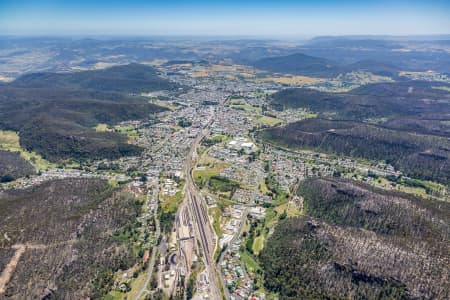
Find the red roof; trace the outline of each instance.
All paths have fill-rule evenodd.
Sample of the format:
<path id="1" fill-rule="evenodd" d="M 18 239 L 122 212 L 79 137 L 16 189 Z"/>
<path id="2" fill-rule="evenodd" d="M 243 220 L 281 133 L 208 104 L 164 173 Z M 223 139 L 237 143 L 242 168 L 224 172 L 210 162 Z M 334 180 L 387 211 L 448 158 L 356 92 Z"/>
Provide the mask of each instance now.
<path id="1" fill-rule="evenodd" d="M 146 263 L 148 261 L 149 257 L 149 250 L 146 250 L 143 257 L 143 263 Z"/>

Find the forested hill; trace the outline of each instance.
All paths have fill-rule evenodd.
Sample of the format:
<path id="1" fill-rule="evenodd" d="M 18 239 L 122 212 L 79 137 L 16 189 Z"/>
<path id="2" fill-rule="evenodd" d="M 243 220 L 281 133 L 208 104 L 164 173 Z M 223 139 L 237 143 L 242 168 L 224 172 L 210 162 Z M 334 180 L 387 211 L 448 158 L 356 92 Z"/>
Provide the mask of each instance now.
<path id="1" fill-rule="evenodd" d="M 47 159 L 53 161 L 71 158 L 78 160 L 106 158 L 115 158 L 125 155 L 136 155 L 142 150 L 138 147 L 127 143 L 127 137 L 113 132 L 96 132 L 94 128 L 98 123 L 106 123 L 112 125 L 122 121 L 130 120 L 147 119 L 156 113 L 167 109 L 150 103 L 145 98 L 131 95 L 143 92 L 165 89 L 174 89 L 177 85 L 157 75 L 155 69 L 143 65 L 131 64 L 126 66 L 118 66 L 107 69 L 63 74 L 50 73 L 28 74 L 11 83 L 0 86 L 0 129 L 14 130 L 20 134 L 20 144 L 28 150 L 37 152 Z"/>
<path id="2" fill-rule="evenodd" d="M 448 203 L 417 199 L 403 194 L 374 190 L 370 187 L 351 182 L 328 179 L 312 179 L 301 183 L 297 194 L 303 198 L 306 216 L 287 219 L 279 223 L 260 255 L 265 274 L 265 286 L 271 291 L 278 292 L 281 299 L 447 299 L 450 295 L 449 269 L 450 221 L 448 213 L 450 208 Z"/>
<path id="3" fill-rule="evenodd" d="M 303 148 L 378 161 L 386 161 L 409 176 L 430 180 L 438 181 L 450 185 L 450 141 L 446 138 L 428 135 L 420 135 L 386 128 L 361 122 L 315 119 L 304 120 L 281 127 L 271 128 L 259 133 L 263 139 L 289 147 Z"/>
<path id="4" fill-rule="evenodd" d="M 105 69 L 84 71 L 68 73 L 35 73 L 23 75 L 9 85 L 14 87 L 35 88 L 45 88 L 85 90 L 85 89 L 103 91 L 129 93 L 134 93 L 149 92 L 157 90 L 171 90 L 179 87 L 170 81 L 159 76 L 156 70 L 152 67 L 140 64 L 132 63 L 132 64 L 116 66 Z"/>
<path id="5" fill-rule="evenodd" d="M 340 64 L 334 61 L 319 57 L 312 56 L 301 53 L 291 54 L 292 55 L 283 56 L 269 57 L 263 58 L 251 63 L 251 65 L 259 69 L 279 73 L 283 73 L 308 76 L 330 78 L 337 76 L 337 75 L 354 71 L 366 71 L 378 75 L 392 77 L 397 77 L 400 70 L 398 67 L 393 64 L 386 63 L 368 59 L 349 64 Z"/>
<path id="6" fill-rule="evenodd" d="M 285 89 L 272 95 L 270 100 L 272 105 L 275 109 L 282 110 L 286 108 L 304 108 L 328 117 L 333 119 L 358 120 L 363 120 L 371 118 L 413 118 L 423 120 L 448 120 L 450 108 L 450 92 L 435 87 L 443 84 L 439 83 L 416 81 L 407 81 L 403 82 L 383 83 L 368 84 L 345 93 L 328 93 L 306 88 Z"/>
<path id="7" fill-rule="evenodd" d="M 131 239 L 135 238 L 136 218 L 140 215 L 142 202 L 126 191 L 125 187 L 112 188 L 106 180 L 91 178 L 68 178 L 66 179 L 49 181 L 24 189 L 7 190 L 0 194 L 0 230 L 3 234 L 0 240 L 0 266 L 2 270 L 14 255 L 13 245 L 31 245 L 21 257 L 6 290 L 0 299 L 100 299 L 111 289 L 114 282 L 114 272 L 120 269 L 125 270 L 137 263 L 137 254 L 131 243 Z"/>
<path id="8" fill-rule="evenodd" d="M 310 76 L 325 77 L 333 77 L 339 74 L 340 68 L 334 62 L 321 58 L 298 53 L 286 56 L 272 57 L 264 58 L 253 63 L 253 66 L 260 69 L 280 73 L 298 74 Z"/>

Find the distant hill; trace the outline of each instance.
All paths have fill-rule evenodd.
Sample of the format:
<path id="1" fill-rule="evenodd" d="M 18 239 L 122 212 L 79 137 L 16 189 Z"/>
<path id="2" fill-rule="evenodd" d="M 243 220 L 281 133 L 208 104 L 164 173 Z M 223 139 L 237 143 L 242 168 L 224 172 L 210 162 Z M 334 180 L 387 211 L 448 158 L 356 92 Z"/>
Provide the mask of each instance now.
<path id="1" fill-rule="evenodd" d="M 438 123 L 450 119 L 450 92 L 433 88 L 440 83 L 414 81 L 406 81 L 402 82 L 368 84 L 345 93 L 330 93 L 304 88 L 286 89 L 272 95 L 270 100 L 273 108 L 281 110 L 285 108 L 305 108 L 317 113 L 324 117 L 336 119 L 355 120 L 364 120 L 372 118 L 382 118 L 395 119 L 408 117 L 420 120 L 430 120 Z M 429 122 L 421 122 L 423 126 L 416 128 L 419 133 L 445 135 L 446 130 L 438 131 L 431 126 Z M 442 127 L 449 126 L 444 123 L 435 126 Z"/>
<path id="2" fill-rule="evenodd" d="M 280 73 L 299 74 L 307 76 L 324 77 L 333 77 L 339 74 L 340 68 L 333 62 L 329 60 L 299 53 L 291 55 L 265 58 L 258 60 L 252 64 L 255 67 L 264 70 Z"/>
<path id="3" fill-rule="evenodd" d="M 21 146 L 28 150 L 37 152 L 50 161 L 56 161 L 72 158 L 78 160 L 109 158 L 116 158 L 126 155 L 137 155 L 142 149 L 127 142 L 127 137 L 111 132 L 96 132 L 93 128 L 99 123 L 104 123 L 112 125 L 122 121 L 144 119 L 151 117 L 155 113 L 167 109 L 147 102 L 146 98 L 129 95 L 136 93 L 178 87 L 173 83 L 158 76 L 153 68 L 141 65 L 132 64 L 125 66 L 118 66 L 107 69 L 63 74 L 57 73 L 48 73 L 28 74 L 7 85 L 0 86 L 0 128 L 12 130 L 19 132 Z"/>
<path id="4" fill-rule="evenodd" d="M 264 272 L 264 284 L 269 291 L 279 293 L 280 299 L 439 299 L 448 299 L 450 293 L 449 270 L 446 263 L 449 259 L 450 230 L 449 203 L 421 199 L 398 193 L 382 191 L 358 183 L 336 179 L 310 179 L 300 183 L 297 194 L 302 197 L 305 210 L 304 216 L 281 221 L 276 227 L 259 256 Z"/>
<path id="5" fill-rule="evenodd" d="M 435 36 L 406 36 L 402 37 L 392 36 L 344 36 L 318 37 L 310 40 L 299 47 L 296 51 L 309 55 L 321 57 L 337 62 L 343 65 L 351 64 L 361 61 L 371 60 L 387 64 L 394 65 L 404 71 L 424 71 L 431 70 L 443 73 L 450 73 L 450 53 L 442 50 L 448 42 L 449 35 Z"/>
<path id="6" fill-rule="evenodd" d="M 280 73 L 284 73 L 308 76 L 329 78 L 334 77 L 340 74 L 347 73 L 354 71 L 366 71 L 378 75 L 396 78 L 400 70 L 396 65 L 369 59 L 358 61 L 354 63 L 345 65 L 339 64 L 327 59 L 307 55 L 299 53 L 286 56 L 270 57 L 260 59 L 250 64 L 255 67 L 264 70 Z"/>
<path id="7" fill-rule="evenodd" d="M 23 75 L 9 85 L 16 87 L 35 88 L 48 88 L 85 89 L 103 91 L 129 93 L 134 93 L 149 92 L 157 90 L 170 90 L 178 87 L 177 85 L 159 76 L 153 67 L 134 63 L 126 65 L 116 66 L 107 69 L 84 71 L 69 73 L 35 73 Z"/>
<path id="8" fill-rule="evenodd" d="M 401 47 L 399 41 L 393 40 L 389 40 L 385 39 L 381 36 L 377 38 L 372 38 L 361 36 L 360 37 L 356 36 L 353 37 L 349 36 L 332 36 L 328 37 L 326 36 L 314 38 L 308 41 L 307 45 L 312 45 L 318 47 L 326 47 L 345 48 L 349 48 L 372 49 L 370 50 L 379 49 L 385 50 L 389 49 L 393 49 Z"/>
<path id="9" fill-rule="evenodd" d="M 373 60 L 364 60 L 342 67 L 346 72 L 359 71 L 366 71 L 372 73 L 376 75 L 385 76 L 389 77 L 394 78 L 398 77 L 398 74 L 400 70 L 396 65 L 390 64 Z"/>

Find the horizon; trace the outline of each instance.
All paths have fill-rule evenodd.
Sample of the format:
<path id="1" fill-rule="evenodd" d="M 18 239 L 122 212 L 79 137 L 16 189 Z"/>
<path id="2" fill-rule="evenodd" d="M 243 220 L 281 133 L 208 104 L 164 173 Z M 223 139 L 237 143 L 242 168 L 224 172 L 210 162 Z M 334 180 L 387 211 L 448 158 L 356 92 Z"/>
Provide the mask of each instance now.
<path id="1" fill-rule="evenodd" d="M 163 1 L 148 1 L 136 0 L 125 3 L 118 1 L 80 1 L 74 2 L 45 0 L 34 3 L 30 0 L 20 1 L 5 0 L 0 3 L 0 35 L 38 36 L 155 36 L 228 37 L 232 36 L 253 37 L 309 38 L 319 36 L 353 36 L 361 35 L 378 36 L 382 35 L 399 36 L 448 35 L 450 26 L 450 4 L 445 1 L 436 0 L 430 1 L 372 1 L 365 3 L 353 0 L 340 1 L 324 0 L 314 2 L 283 0 L 277 2 L 273 1 L 216 1 L 212 3 L 202 0 L 197 0 L 187 3 L 177 0 Z"/>

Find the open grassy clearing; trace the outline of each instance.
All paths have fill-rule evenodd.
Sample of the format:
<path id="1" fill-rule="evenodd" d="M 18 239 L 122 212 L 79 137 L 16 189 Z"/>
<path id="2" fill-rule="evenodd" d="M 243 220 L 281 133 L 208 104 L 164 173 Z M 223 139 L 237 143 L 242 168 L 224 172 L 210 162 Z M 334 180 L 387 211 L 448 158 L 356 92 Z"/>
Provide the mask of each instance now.
<path id="1" fill-rule="evenodd" d="M 282 120 L 277 118 L 266 116 L 256 116 L 254 119 L 255 121 L 264 125 L 273 126 L 277 125 L 283 122 Z"/>
<path id="2" fill-rule="evenodd" d="M 125 126 L 117 125 L 118 126 L 114 126 L 114 130 L 119 133 L 127 135 L 129 137 L 134 137 L 138 136 L 138 134 L 136 129 L 134 126 L 130 125 Z"/>
<path id="3" fill-rule="evenodd" d="M 34 152 L 30 152 L 23 149 L 20 145 L 19 141 L 19 137 L 17 133 L 12 131 L 6 131 L 0 130 L 0 150 L 4 150 L 14 152 L 19 152 L 21 156 L 35 166 L 38 170 L 45 170 L 50 168 L 54 168 L 57 166 L 44 159 L 38 154 Z"/>
<path id="4" fill-rule="evenodd" d="M 214 169 L 210 169 L 198 170 L 198 169 L 193 171 L 193 176 L 194 180 L 197 185 L 203 185 L 213 176 L 217 176 L 221 173 L 218 170 Z"/>
<path id="5" fill-rule="evenodd" d="M 270 193 L 270 190 L 268 189 L 264 179 L 265 178 L 261 178 L 259 187 L 260 191 L 262 194 L 266 194 Z"/>
<path id="6" fill-rule="evenodd" d="M 149 103 L 157 104 L 156 105 L 167 108 L 172 111 L 173 111 L 179 108 L 180 107 L 176 105 L 166 101 L 162 100 L 153 100 Z"/>
<path id="7" fill-rule="evenodd" d="M 217 206 L 215 207 L 209 208 L 208 212 L 211 217 L 212 215 L 213 221 L 213 227 L 215 232 L 218 237 L 221 237 L 223 233 L 223 231 L 221 227 L 222 213 L 221 208 Z"/>
<path id="8" fill-rule="evenodd" d="M 232 98 L 228 100 L 228 103 L 231 105 L 245 105 L 246 103 L 245 99 L 243 98 Z"/>
<path id="9" fill-rule="evenodd" d="M 109 128 L 107 124 L 103 123 L 98 124 L 95 128 L 95 130 L 98 132 L 104 132 L 108 131 Z"/>
<path id="10" fill-rule="evenodd" d="M 202 155 L 198 162 L 197 166 L 203 166 L 208 167 L 208 168 L 220 173 L 221 172 L 226 168 L 230 166 L 230 164 L 224 162 L 218 159 L 214 158 L 206 154 Z M 203 170 L 194 170 L 194 172 L 201 171 Z"/>
<path id="11" fill-rule="evenodd" d="M 183 195 L 182 191 L 178 191 L 174 196 L 162 195 L 162 194 L 159 196 L 161 203 L 160 205 L 163 212 L 166 213 L 175 212 L 183 199 Z"/>
<path id="12" fill-rule="evenodd" d="M 245 251 L 240 251 L 241 259 L 242 261 L 245 265 L 248 271 L 248 272 L 252 272 L 255 273 L 259 268 L 259 266 L 257 262 L 248 252 L 244 250 Z"/>
<path id="13" fill-rule="evenodd" d="M 264 246 L 265 237 L 264 235 L 260 235 L 254 239 L 254 242 L 252 247 L 253 251 L 255 254 L 257 256 L 263 248 Z"/>
<path id="14" fill-rule="evenodd" d="M 140 272 L 137 278 L 134 278 L 129 282 L 130 290 L 129 292 L 125 293 L 115 290 L 112 291 L 107 294 L 104 298 L 104 300 L 120 300 L 131 299 L 135 299 L 140 289 L 143 285 L 145 283 L 146 277 L 146 272 Z M 128 274 L 129 276 L 132 274 Z"/>
<path id="15" fill-rule="evenodd" d="M 256 107 L 246 104 L 242 105 L 231 105 L 231 108 L 238 109 L 236 110 L 241 110 L 249 112 L 254 112 L 261 113 L 261 109 L 260 107 Z"/>

